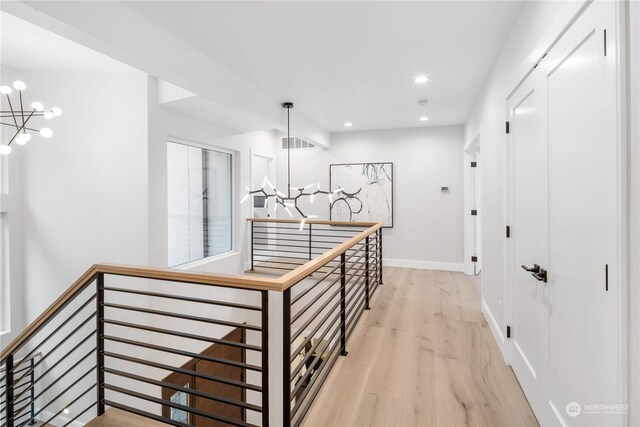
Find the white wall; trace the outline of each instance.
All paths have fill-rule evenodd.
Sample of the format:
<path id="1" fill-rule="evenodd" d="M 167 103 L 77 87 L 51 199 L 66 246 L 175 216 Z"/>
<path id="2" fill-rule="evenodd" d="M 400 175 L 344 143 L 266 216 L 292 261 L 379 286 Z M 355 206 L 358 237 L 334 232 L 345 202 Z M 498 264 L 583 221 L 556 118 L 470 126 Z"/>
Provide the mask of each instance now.
<path id="1" fill-rule="evenodd" d="M 441 269 L 461 271 L 463 260 L 463 177 L 462 164 L 463 130 L 461 126 L 429 127 L 407 129 L 351 132 L 332 134 L 331 149 L 291 150 L 291 184 L 297 186 L 303 186 L 319 181 L 323 189 L 329 188 L 329 165 L 339 163 L 394 162 L 394 228 L 384 229 L 384 257 L 387 265 Z M 329 206 L 325 197 L 318 197 L 313 206 L 306 206 L 303 211 L 309 214 L 318 214 L 323 219 L 329 219 Z M 286 150 L 279 149 L 278 154 L 278 167 L 277 183 L 279 187 L 286 188 Z M 449 186 L 449 192 L 441 193 L 441 186 Z"/>
<path id="2" fill-rule="evenodd" d="M 168 138 L 195 143 L 199 145 L 226 149 L 234 152 L 234 200 L 233 204 L 234 242 L 234 250 L 229 254 L 224 254 L 215 258 L 187 264 L 181 269 L 230 274 L 238 274 L 245 270 L 246 253 L 242 253 L 247 244 L 245 232 L 247 228 L 246 219 L 251 216 L 251 203 L 238 204 L 241 198 L 246 192 L 245 187 L 251 185 L 250 167 L 251 163 L 251 153 L 259 153 L 266 156 L 275 157 L 276 145 L 275 131 L 264 131 L 239 134 L 234 131 L 163 106 L 157 103 L 156 78 L 149 77 L 149 84 L 149 223 L 149 265 L 167 268 L 167 184 L 166 167 L 166 146 Z"/>
<path id="3" fill-rule="evenodd" d="M 505 331 L 504 313 L 503 248 L 505 242 L 503 206 L 504 149 L 506 142 L 505 126 L 506 114 L 506 97 L 513 88 L 520 68 L 550 25 L 570 2 L 525 2 L 514 24 L 496 61 L 488 80 L 465 125 L 464 138 L 467 144 L 481 132 L 482 148 L 482 184 L 484 189 L 481 203 L 483 207 L 482 236 L 482 253 L 484 254 L 482 266 L 481 291 L 484 309 L 489 311 L 488 319 L 495 331 Z M 499 339 L 499 346 L 504 343 Z"/>
<path id="4" fill-rule="evenodd" d="M 143 74 L 124 74 L 20 71 L 3 68 L 3 82 L 19 78 L 27 83 L 24 102 L 42 101 L 46 107 L 59 106 L 64 114 L 44 124 L 43 119 L 35 120 L 36 127 L 49 126 L 55 134 L 48 141 L 37 135 L 24 147 L 16 146 L 8 159 L 11 176 L 9 187 L 13 206 L 10 216 L 12 312 L 22 313 L 22 318 L 14 318 L 11 335 L 16 335 L 95 262 L 107 262 L 143 264 L 148 263 L 147 230 L 148 207 L 147 198 L 147 177 L 146 80 Z M 8 343 L 9 335 L 2 342 Z"/>

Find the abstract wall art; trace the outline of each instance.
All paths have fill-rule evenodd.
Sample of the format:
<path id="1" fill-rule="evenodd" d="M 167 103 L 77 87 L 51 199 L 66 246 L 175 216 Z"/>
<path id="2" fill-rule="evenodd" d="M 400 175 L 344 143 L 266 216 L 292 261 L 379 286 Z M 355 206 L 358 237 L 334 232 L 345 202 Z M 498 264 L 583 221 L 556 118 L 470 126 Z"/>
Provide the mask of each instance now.
<path id="1" fill-rule="evenodd" d="M 337 193 L 332 200 L 330 210 L 330 219 L 336 221 L 363 221 L 382 222 L 385 227 L 393 227 L 393 163 L 386 162 L 384 163 L 366 163 L 334 164 L 330 165 L 330 188 L 342 188 L 341 192 Z"/>

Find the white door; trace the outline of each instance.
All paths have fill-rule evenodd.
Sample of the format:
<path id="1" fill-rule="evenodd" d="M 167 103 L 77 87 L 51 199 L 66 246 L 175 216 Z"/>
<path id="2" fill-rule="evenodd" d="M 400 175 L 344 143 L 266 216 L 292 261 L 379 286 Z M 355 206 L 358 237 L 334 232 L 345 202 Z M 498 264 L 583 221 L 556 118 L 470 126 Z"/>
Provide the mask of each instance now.
<path id="1" fill-rule="evenodd" d="M 549 289 L 546 283 L 540 280 L 540 272 L 535 266 L 545 269 L 548 263 L 547 228 L 546 141 L 544 137 L 544 92 L 539 89 L 539 73 L 534 71 L 508 100 L 509 131 L 508 142 L 510 234 L 511 263 L 512 309 L 511 340 L 513 344 L 511 360 L 512 367 L 540 422 L 544 424 L 550 419 L 546 395 L 549 369 L 548 339 L 549 335 Z"/>
<path id="2" fill-rule="evenodd" d="M 551 291 L 551 334 L 550 338 L 551 370 L 550 403 L 565 425 L 590 426 L 620 425 L 623 419 L 618 409 L 591 407 L 593 414 L 586 405 L 614 405 L 623 403 L 621 372 L 621 313 L 619 309 L 620 285 L 618 274 L 620 212 L 618 154 L 616 111 L 615 44 L 605 45 L 607 26 L 610 32 L 609 42 L 613 40 L 615 10 L 613 2 L 594 2 L 550 51 L 540 67 L 544 74 L 543 89 L 547 94 L 549 205 L 549 287 Z M 566 410 L 575 401 L 582 411 Z"/>

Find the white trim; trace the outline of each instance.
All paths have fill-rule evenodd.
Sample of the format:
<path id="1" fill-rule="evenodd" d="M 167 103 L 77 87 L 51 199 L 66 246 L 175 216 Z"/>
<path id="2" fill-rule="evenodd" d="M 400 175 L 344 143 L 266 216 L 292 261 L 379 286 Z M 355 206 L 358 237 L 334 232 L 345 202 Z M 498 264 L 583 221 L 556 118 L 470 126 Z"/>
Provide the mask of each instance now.
<path id="1" fill-rule="evenodd" d="M 228 258 L 241 255 L 239 251 L 228 251 L 216 255 L 196 260 L 182 264 L 177 265 L 169 268 L 169 269 L 174 270 L 189 270 L 203 266 L 213 262 L 219 261 Z"/>
<path id="2" fill-rule="evenodd" d="M 437 270 L 457 272 L 464 272 L 464 263 L 441 262 L 433 261 L 414 260 L 398 259 L 391 259 L 383 258 L 383 266 L 392 267 L 413 268 L 418 269 Z"/>
<path id="3" fill-rule="evenodd" d="M 504 357 L 504 350 L 505 338 L 500 327 L 497 322 L 485 300 L 481 298 L 481 310 L 484 315 L 486 320 L 495 338 Z"/>
<path id="4" fill-rule="evenodd" d="M 56 426 L 56 425 L 60 426 L 65 425 L 69 422 L 71 418 L 69 418 L 59 415 L 54 418 L 50 424 Z M 40 413 L 39 418 L 47 420 L 53 417 L 54 413 L 50 411 L 44 410 Z M 68 425 L 75 427 L 81 427 L 86 424 L 77 420 Z"/>

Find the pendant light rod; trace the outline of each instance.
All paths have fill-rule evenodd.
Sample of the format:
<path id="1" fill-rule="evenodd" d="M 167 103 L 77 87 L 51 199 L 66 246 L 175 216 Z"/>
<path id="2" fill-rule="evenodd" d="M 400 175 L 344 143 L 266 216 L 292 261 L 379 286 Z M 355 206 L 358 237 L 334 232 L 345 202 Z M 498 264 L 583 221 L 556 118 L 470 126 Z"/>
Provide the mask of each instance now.
<path id="1" fill-rule="evenodd" d="M 288 162 L 287 171 L 288 175 L 287 190 L 287 197 L 291 199 L 291 168 L 290 159 L 291 161 L 290 154 L 291 145 L 290 134 L 290 111 L 295 105 L 291 102 L 283 102 L 282 107 L 287 109 L 287 158 Z"/>

